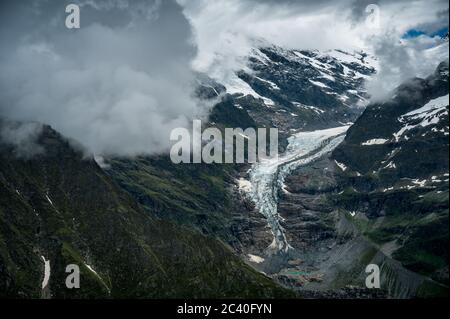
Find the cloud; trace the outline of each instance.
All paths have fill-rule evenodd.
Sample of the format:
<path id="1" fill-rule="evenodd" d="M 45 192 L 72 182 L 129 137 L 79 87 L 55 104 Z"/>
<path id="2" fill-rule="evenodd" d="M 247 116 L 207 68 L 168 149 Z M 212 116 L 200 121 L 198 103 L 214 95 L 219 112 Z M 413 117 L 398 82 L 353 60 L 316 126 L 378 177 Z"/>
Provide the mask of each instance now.
<path id="1" fill-rule="evenodd" d="M 437 37 L 420 36 L 416 38 L 407 40 L 398 40 L 397 36 L 392 35 L 392 38 L 386 37 L 380 38 L 374 45 L 375 54 L 381 62 L 377 73 L 374 77 L 368 84 L 368 91 L 373 100 L 382 100 L 389 97 L 393 90 L 407 80 L 417 77 L 425 78 L 434 72 L 440 62 L 448 60 L 448 42 L 442 43 L 441 39 Z"/>
<path id="2" fill-rule="evenodd" d="M 169 136 L 172 129 L 178 127 L 188 127 L 191 119 L 206 116 L 208 109 L 193 97 L 194 76 L 190 65 L 197 52 L 192 39 L 191 26 L 183 14 L 180 6 L 173 0 L 136 1 L 116 0 L 90 1 L 70 1 L 78 3 L 81 8 L 81 29 L 65 29 L 65 6 L 70 2 L 41 0 L 28 7 L 16 1 L 2 2 L 0 22 L 0 40 L 2 44 L 0 51 L 0 116 L 26 121 L 37 121 L 51 125 L 66 136 L 78 140 L 92 152 L 102 154 L 134 155 L 143 153 L 152 154 L 168 151 L 170 143 Z"/>
<path id="3" fill-rule="evenodd" d="M 242 57 L 247 55 L 254 46 L 255 40 L 263 39 L 273 44 L 291 48 L 315 48 L 319 49 L 342 48 L 353 46 L 359 37 L 352 36 L 353 30 L 341 6 L 349 1 L 336 2 L 324 0 L 316 1 L 294 1 L 286 0 L 282 1 L 224 0 L 213 1 L 201 0 L 177 0 L 183 7 L 186 15 L 192 23 L 198 48 L 198 54 L 193 64 L 196 70 L 209 73 L 219 80 L 225 80 L 229 73 L 244 66 Z"/>
<path id="4" fill-rule="evenodd" d="M 37 140 L 43 128 L 41 124 L 32 122 L 22 123 L 0 120 L 0 142 L 1 143 L 13 146 L 13 153 L 16 157 L 23 158 L 28 158 L 43 153 L 44 151 L 43 147 L 39 145 Z"/>
<path id="5" fill-rule="evenodd" d="M 376 96 L 382 96 L 405 78 L 431 71 L 445 54 L 428 50 L 437 39 L 424 36 L 399 42 L 405 31 L 415 28 L 431 31 L 448 25 L 448 2 L 442 0 L 416 1 L 397 0 L 393 1 L 379 0 L 373 1 L 380 7 L 380 29 L 372 29 L 366 23 L 368 1 L 343 0 L 339 1 L 325 0 L 304 1 L 286 0 L 132 0 L 38 0 L 28 4 L 18 1 L 0 1 L 0 16 L 0 116 L 18 120 L 37 121 L 49 124 L 68 137 L 78 140 L 92 152 L 102 154 L 134 155 L 166 152 L 170 146 L 169 133 L 175 127 L 190 127 L 191 119 L 206 117 L 210 106 L 202 104 L 193 97 L 194 74 L 192 70 L 204 72 L 221 82 L 246 65 L 244 58 L 260 39 L 289 48 L 328 50 L 336 48 L 347 50 L 363 49 L 378 56 L 381 70 L 369 89 Z M 81 30 L 65 29 L 65 6 L 73 1 L 81 6 Z"/>
<path id="6" fill-rule="evenodd" d="M 421 66 L 429 65 L 431 70 L 435 63 L 431 60 L 419 60 L 405 56 L 406 52 L 413 57 L 434 58 L 421 51 L 437 40 L 425 38 L 397 45 L 404 33 L 411 28 L 418 27 L 428 30 L 435 30 L 448 26 L 448 2 L 443 0 L 417 1 L 397 0 L 393 1 L 383 0 L 344 0 L 338 1 L 324 0 L 304 1 L 282 0 L 218 0 L 214 1 L 200 0 L 178 0 L 192 24 L 199 50 L 193 66 L 197 69 L 210 74 L 217 80 L 226 82 L 232 72 L 245 66 L 245 60 L 241 58 L 248 54 L 255 45 L 254 39 L 264 38 L 270 43 L 289 48 L 326 50 L 337 48 L 347 50 L 361 49 L 378 56 L 380 66 L 386 70 L 391 68 L 393 59 L 403 64 L 392 69 L 397 76 L 385 78 L 391 82 L 378 86 L 377 95 L 384 86 L 384 93 L 394 88 L 401 80 L 410 76 L 418 68 L 412 64 L 417 63 Z M 369 4 L 375 4 L 379 7 L 380 19 L 379 28 L 373 28 L 366 23 L 369 13 L 365 10 Z M 386 80 L 380 76 L 379 80 Z"/>

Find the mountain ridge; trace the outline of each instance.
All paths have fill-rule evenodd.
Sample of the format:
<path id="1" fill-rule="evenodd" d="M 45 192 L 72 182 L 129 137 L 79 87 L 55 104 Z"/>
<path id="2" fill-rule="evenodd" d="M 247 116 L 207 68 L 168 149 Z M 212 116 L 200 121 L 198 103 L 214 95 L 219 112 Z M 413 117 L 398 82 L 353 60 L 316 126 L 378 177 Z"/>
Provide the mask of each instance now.
<path id="1" fill-rule="evenodd" d="M 32 298 L 208 298 L 242 297 L 246 298 L 294 296 L 293 294 L 277 286 L 269 279 L 253 270 L 234 255 L 232 251 L 219 241 L 159 219 L 143 209 L 107 175 L 103 171 L 92 158 L 87 158 L 80 152 L 74 149 L 63 137 L 48 126 L 44 126 L 37 141 L 46 151 L 29 159 L 21 159 L 6 150 L 12 146 L 2 143 L 0 154 L 0 224 L 2 243 L 0 247 L 0 292 L 3 297 Z M 81 288 L 70 290 L 65 287 L 66 267 L 70 264 L 77 264 L 81 271 Z M 43 261 L 50 261 L 50 283 L 41 290 L 44 267 Z"/>

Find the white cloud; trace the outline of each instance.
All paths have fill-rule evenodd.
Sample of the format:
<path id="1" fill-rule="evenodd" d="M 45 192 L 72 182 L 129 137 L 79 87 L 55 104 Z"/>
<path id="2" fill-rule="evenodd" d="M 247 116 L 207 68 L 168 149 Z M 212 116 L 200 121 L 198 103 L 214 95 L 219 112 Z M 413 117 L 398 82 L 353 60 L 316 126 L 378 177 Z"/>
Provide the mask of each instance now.
<path id="1" fill-rule="evenodd" d="M 220 81 L 227 81 L 232 71 L 245 67 L 243 58 L 254 45 L 253 39 L 263 38 L 271 43 L 289 48 L 322 50 L 339 48 L 346 50 L 361 49 L 378 55 L 380 68 L 392 68 L 392 58 L 389 54 L 401 55 L 406 54 L 424 59 L 436 58 L 422 52 L 427 44 L 431 45 L 437 39 L 422 38 L 412 41 L 404 41 L 403 45 L 398 45 L 403 34 L 408 30 L 415 27 L 430 29 L 448 25 L 448 18 L 441 13 L 448 11 L 448 3 L 442 0 L 420 1 L 406 1 L 402 0 L 392 1 L 329 1 L 325 0 L 309 1 L 296 1 L 284 0 L 280 1 L 228 0 L 209 1 L 205 0 L 177 0 L 185 7 L 185 13 L 193 25 L 199 50 L 194 66 L 199 71 L 207 72 Z M 385 93 L 396 86 L 420 67 L 421 73 L 430 72 L 441 61 L 421 60 L 406 57 L 402 63 L 402 67 L 394 68 L 395 77 L 383 78 L 384 70 L 378 78 L 383 84 L 383 92 Z M 380 29 L 372 29 L 365 23 L 367 16 L 365 9 L 370 3 L 376 3 L 380 10 Z"/>
<path id="2" fill-rule="evenodd" d="M 264 39 L 271 43 L 285 47 L 296 48 L 315 48 L 322 49 L 355 47 L 364 45 L 356 34 L 359 30 L 352 28 L 340 6 L 321 8 L 314 12 L 298 10 L 293 11 L 290 4 L 284 6 L 276 3 L 265 2 L 261 3 L 235 0 L 211 1 L 193 0 L 178 0 L 184 5 L 186 14 L 194 27 L 195 37 L 198 47 L 198 55 L 193 65 L 197 70 L 210 73 L 219 80 L 235 69 L 243 66 L 242 57 L 246 56 L 254 45 L 254 40 Z"/>
<path id="3" fill-rule="evenodd" d="M 42 125 L 34 122 L 25 123 L 25 124 L 8 121 L 0 120 L 0 142 L 2 142 L 13 146 L 13 150 L 14 155 L 20 158 L 27 158 L 43 153 L 44 149 L 37 143 L 37 139 L 38 135 L 42 132 Z"/>
<path id="4" fill-rule="evenodd" d="M 96 6 L 82 5 L 81 28 L 77 30 L 69 30 L 64 27 L 64 4 L 46 7 L 48 1 L 41 2 L 44 7 L 34 11 L 14 6 L 8 10 L 11 16 L 21 18 L 28 14 L 28 26 L 9 22 L 10 32 L 17 35 L 17 41 L 12 41 L 0 52 L 0 93 L 2 104 L 0 115 L 17 120 L 38 121 L 51 125 L 66 136 L 78 140 L 92 152 L 109 154 L 130 155 L 143 153 L 152 154 L 167 151 L 170 145 L 169 133 L 175 127 L 189 127 L 193 118 L 205 116 L 208 110 L 193 97 L 194 76 L 189 66 L 196 52 L 191 40 L 191 28 L 175 1 L 150 1 L 132 2 L 133 10 L 126 10 L 131 3 L 123 1 L 96 1 Z M 6 39 L 1 35 L 3 44 Z"/>
<path id="5" fill-rule="evenodd" d="M 169 133 L 173 127 L 189 127 L 191 119 L 206 116 L 208 109 L 192 97 L 192 65 L 198 70 L 206 72 L 219 80 L 227 79 L 234 71 L 243 67 L 245 57 L 254 45 L 253 40 L 263 38 L 272 43 L 291 48 L 329 49 L 333 48 L 348 49 L 362 48 L 379 56 L 380 73 L 371 86 L 371 92 L 379 96 L 393 88 L 407 77 L 429 73 L 442 57 L 448 56 L 448 52 L 425 50 L 437 40 L 424 37 L 400 42 L 401 35 L 410 28 L 420 27 L 426 30 L 432 30 L 448 23 L 448 2 L 440 0 L 420 1 L 374 1 L 381 9 L 381 28 L 377 30 L 368 28 L 365 23 L 365 6 L 373 1 L 331 0 L 297 1 L 293 0 L 162 0 L 83 0 L 73 1 L 82 4 L 81 30 L 69 30 L 64 27 L 65 1 L 38 0 L 28 7 L 17 1 L 2 1 L 0 11 L 0 69 L 0 115 L 19 120 L 38 121 L 49 124 L 67 136 L 78 140 L 94 153 L 132 154 L 165 152 L 169 146 Z"/>

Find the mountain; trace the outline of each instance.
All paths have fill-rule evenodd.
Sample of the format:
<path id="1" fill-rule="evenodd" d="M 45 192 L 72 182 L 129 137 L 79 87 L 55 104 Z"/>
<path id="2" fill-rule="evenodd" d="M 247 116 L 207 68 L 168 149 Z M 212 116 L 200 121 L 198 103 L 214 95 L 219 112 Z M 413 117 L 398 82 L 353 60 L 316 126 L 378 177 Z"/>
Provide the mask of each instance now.
<path id="1" fill-rule="evenodd" d="M 26 298 L 220 298 L 227 297 L 258 298 L 289 297 L 294 295 L 281 288 L 243 262 L 225 245 L 213 238 L 159 219 L 152 211 L 144 210 L 103 171 L 92 158 L 87 157 L 70 142 L 48 126 L 43 126 L 35 142 L 40 151 L 31 157 L 17 154 L 17 146 L 5 141 L 0 142 L 0 294 L 3 297 Z M 64 282 L 69 274 L 64 271 L 69 264 L 79 265 L 81 272 L 80 289 L 67 290 Z M 0 121 L 0 130 L 12 126 L 16 129 L 24 124 Z M 42 288 L 45 272 L 50 275 L 48 285 Z"/>
<path id="2" fill-rule="evenodd" d="M 288 50 L 265 43 L 259 44 L 246 59 L 245 65 L 226 81 L 221 83 L 202 74 L 198 75 L 199 88 L 196 94 L 202 98 L 216 101 L 207 125 L 222 128 L 275 127 L 279 128 L 281 152 L 287 144 L 287 138 L 296 131 L 337 126 L 355 120 L 362 111 L 368 97 L 364 84 L 368 77 L 375 72 L 376 59 L 362 52 L 348 53 L 337 49 L 329 52 Z M 250 167 L 242 165 L 173 165 L 168 157 L 144 157 L 134 159 L 124 158 L 107 159 L 110 169 L 106 170 L 115 180 L 144 206 L 159 211 L 159 216 L 183 225 L 188 225 L 206 234 L 218 236 L 240 251 L 250 235 L 242 233 L 242 223 L 265 225 L 264 217 L 257 212 L 243 211 L 234 204 L 240 198 L 234 188 L 236 176 Z M 252 216 L 243 218 L 242 213 Z"/>
<path id="3" fill-rule="evenodd" d="M 442 62 L 432 76 L 425 79 L 413 79 L 400 86 L 388 100 L 370 104 L 352 126 L 338 130 L 323 130 L 294 134 L 288 147 L 293 153 L 292 160 L 280 163 L 272 178 L 276 183 L 265 200 L 273 196 L 277 198 L 276 209 L 272 211 L 285 244 L 288 249 L 271 255 L 264 251 L 253 250 L 251 254 L 258 254 L 266 259 L 258 267 L 307 295 L 341 297 L 348 296 L 348 285 L 361 289 L 357 294 L 365 296 L 365 267 L 370 264 L 379 265 L 381 273 L 381 287 L 386 296 L 400 298 L 448 296 L 448 120 L 448 62 Z M 319 157 L 315 155 L 337 139 L 342 141 L 336 148 Z M 296 146 L 307 146 L 308 151 L 295 153 Z M 347 132 L 340 137 L 339 132 Z"/>
<path id="4" fill-rule="evenodd" d="M 375 175 L 381 180 L 379 183 L 391 186 L 392 182 L 405 178 L 417 178 L 422 179 L 434 174 L 443 174 L 448 172 L 447 150 L 448 146 L 448 62 L 442 62 L 435 73 L 426 79 L 416 78 L 397 88 L 390 100 L 369 105 L 363 114 L 349 130 L 344 143 L 334 152 L 334 158 L 340 161 L 350 169 L 363 175 Z M 433 156 L 416 156 L 419 152 L 424 155 L 433 154 Z"/>
<path id="5" fill-rule="evenodd" d="M 222 83 L 228 93 L 232 96 L 235 107 L 246 110 L 253 120 L 260 126 L 277 127 L 282 138 L 291 135 L 293 130 L 308 130 L 338 126 L 355 120 L 360 114 L 368 100 L 368 96 L 365 86 L 366 80 L 376 72 L 377 62 L 375 58 L 363 52 L 356 52 L 350 53 L 340 50 L 321 52 L 314 50 L 287 50 L 273 45 L 261 44 L 252 50 L 250 55 L 246 59 L 246 64 L 233 76 L 227 79 Z"/>
<path id="6" fill-rule="evenodd" d="M 347 186 L 344 194 L 335 198 L 339 205 L 360 212 L 368 218 L 365 222 L 365 234 L 381 245 L 392 245 L 391 255 L 410 270 L 429 276 L 448 285 L 448 198 L 449 164 L 448 160 L 449 144 L 449 92 L 448 83 L 449 71 L 448 61 L 440 64 L 435 73 L 426 79 L 413 79 L 399 87 L 388 101 L 371 104 L 348 132 L 345 141 L 333 152 L 333 158 L 343 170 L 340 183 Z"/>
<path id="7" fill-rule="evenodd" d="M 199 76 L 199 88 L 197 94 L 202 98 L 216 101 L 207 126 L 226 127 L 278 127 L 280 131 L 280 151 L 286 150 L 291 135 L 307 130 L 326 129 L 330 127 L 345 126 L 360 115 L 368 98 L 364 82 L 375 72 L 376 60 L 363 53 L 347 53 L 343 51 L 331 51 L 327 52 L 286 50 L 273 46 L 263 46 L 253 50 L 245 66 L 227 81 L 220 83 L 206 76 Z M 283 265 L 297 261 L 301 256 L 301 251 L 292 251 L 286 255 L 271 252 L 274 229 L 280 225 L 266 216 L 243 189 L 252 182 L 246 180 L 252 167 L 248 165 L 191 165 L 173 165 L 167 156 L 144 156 L 133 159 L 127 158 L 107 158 L 105 172 L 149 211 L 155 211 L 158 217 L 214 237 L 229 244 L 240 256 L 258 270 L 266 273 L 282 284 L 292 288 L 292 284 L 286 284 L 286 278 L 283 274 Z M 343 296 L 373 296 L 374 294 L 359 290 L 350 293 L 344 291 Z M 330 228 L 320 222 L 314 230 L 318 231 Z M 287 230 L 289 222 L 287 218 L 282 227 Z M 261 194 L 271 194 L 272 190 L 263 190 Z M 297 233 L 296 223 L 290 226 Z"/>
<path id="8" fill-rule="evenodd" d="M 365 87 L 366 82 L 377 70 L 377 59 L 363 52 L 290 50 L 260 42 L 251 52 L 240 69 L 224 80 L 198 74 L 197 96 L 214 104 L 206 127 L 278 127 L 280 134 L 280 156 L 277 161 L 255 164 L 173 164 L 168 155 L 152 156 L 91 158 L 52 129 L 44 125 L 36 143 L 15 141 L 16 147 L 3 141 L 0 146 L 0 290 L 7 296 L 64 298 L 68 297 L 145 298 L 233 297 L 382 298 L 410 298 L 448 295 L 448 109 L 448 63 L 442 63 L 433 75 L 425 79 L 413 79 L 400 86 L 387 101 L 371 102 Z M 67 263 L 80 264 L 82 274 L 82 289 L 70 291 L 64 288 Z M 381 290 L 366 289 L 366 267 L 370 263 L 381 266 Z M 46 261 L 51 265 L 50 286 L 41 290 Z"/>
<path id="9" fill-rule="evenodd" d="M 365 80 L 376 71 L 376 60 L 363 53 L 328 52 L 285 50 L 271 45 L 253 50 L 246 66 L 232 79 L 223 83 L 230 101 L 237 109 L 246 111 L 258 126 L 277 126 L 281 133 L 282 155 L 277 163 L 238 168 L 237 178 L 239 223 L 231 223 L 232 232 L 240 244 L 239 250 L 254 266 L 288 287 L 301 291 L 304 296 L 334 298 L 362 298 L 385 297 L 405 298 L 448 295 L 448 159 L 448 62 L 441 63 L 434 74 L 426 79 L 413 79 L 400 86 L 386 102 L 370 103 L 364 111 L 366 101 Z M 381 267 L 382 289 L 379 294 L 365 289 L 366 268 L 371 262 Z M 445 43 L 428 51 L 430 55 L 438 57 L 449 46 Z M 311 103 L 311 108 L 292 109 L 292 100 L 304 104 Z M 340 80 L 326 82 L 329 75 Z M 348 96 L 356 91 L 357 97 Z"/>

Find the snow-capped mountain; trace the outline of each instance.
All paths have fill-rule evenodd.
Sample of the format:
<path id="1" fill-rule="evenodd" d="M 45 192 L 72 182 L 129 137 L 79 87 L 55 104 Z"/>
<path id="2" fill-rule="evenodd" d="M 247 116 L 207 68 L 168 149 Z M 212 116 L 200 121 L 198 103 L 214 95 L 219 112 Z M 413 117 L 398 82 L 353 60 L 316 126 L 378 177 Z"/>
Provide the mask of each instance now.
<path id="1" fill-rule="evenodd" d="M 448 173 L 448 163 L 447 156 L 449 128 L 448 117 L 449 98 L 448 93 L 448 61 L 440 64 L 435 73 L 426 79 L 416 78 L 400 86 L 389 101 L 371 104 L 354 125 L 350 128 L 345 141 L 335 152 L 335 159 L 358 174 L 363 175 L 371 174 L 379 177 L 379 184 L 389 183 L 402 178 L 417 179 L 421 180 Z"/>
<path id="2" fill-rule="evenodd" d="M 366 80 L 376 72 L 377 63 L 376 59 L 362 52 L 349 53 L 339 50 L 333 50 L 322 53 L 318 51 L 304 50 L 287 50 L 273 45 L 254 48 L 246 59 L 246 65 L 222 83 L 228 93 L 232 95 L 235 108 L 246 110 L 256 123 L 279 128 L 280 132 L 287 134 L 293 130 L 301 130 L 337 126 L 355 120 L 367 103 L 368 95 L 364 85 Z"/>
<path id="3" fill-rule="evenodd" d="M 246 68 L 236 74 L 234 80 L 223 84 L 227 91 L 232 94 L 233 106 L 248 113 L 255 123 L 278 126 L 286 136 L 285 151 L 277 161 L 258 164 L 242 174 L 238 182 L 239 191 L 254 204 L 254 209 L 266 218 L 268 228 L 243 232 L 264 239 L 265 245 L 251 244 L 244 249 L 251 264 L 291 287 L 309 290 L 322 290 L 334 286 L 343 288 L 350 283 L 363 289 L 364 268 L 357 269 L 361 256 L 367 256 L 367 262 L 379 263 L 390 275 L 381 277 L 387 295 L 404 298 L 428 293 L 426 286 L 440 291 L 448 262 L 445 251 L 433 248 L 442 245 L 449 234 L 443 228 L 448 222 L 448 187 L 448 62 L 441 63 L 436 72 L 427 78 L 408 81 L 396 89 L 391 99 L 378 103 L 371 103 L 363 110 L 369 98 L 364 88 L 365 81 L 376 72 L 377 60 L 362 53 L 349 54 L 338 50 L 326 52 L 286 50 L 271 46 L 253 50 Z M 416 249 L 433 257 L 436 263 L 425 261 L 413 254 Z M 436 53 L 449 44 L 445 43 L 429 51 Z M 441 234 L 428 237 L 433 228 Z"/>
<path id="4" fill-rule="evenodd" d="M 417 79 L 398 88 L 391 101 L 380 104 L 371 104 L 365 86 L 367 80 L 377 71 L 377 60 L 362 52 L 287 50 L 269 44 L 254 49 L 243 67 L 226 80 L 218 81 L 200 74 L 198 96 L 217 101 L 210 116 L 210 125 L 221 127 L 279 127 L 281 155 L 278 161 L 249 166 L 219 167 L 182 167 L 169 164 L 162 158 L 111 161 L 110 175 L 148 209 L 157 211 L 158 216 L 221 238 L 254 267 L 291 288 L 309 291 L 345 289 L 348 284 L 358 287 L 356 291 L 342 291 L 343 296 L 372 296 L 373 292 L 364 290 L 365 267 L 360 260 L 379 264 L 392 275 L 381 277 L 384 287 L 383 296 L 407 297 L 416 296 L 423 285 L 434 289 L 441 284 L 440 265 L 425 265 L 427 272 L 410 265 L 418 260 L 410 257 L 409 250 L 428 228 L 408 228 L 413 242 L 403 242 L 405 214 L 411 211 L 418 216 L 430 204 L 431 213 L 437 213 L 437 223 L 421 224 L 441 228 L 448 210 L 439 198 L 448 193 L 448 189 L 434 189 L 437 201 L 419 197 L 427 194 L 411 194 L 417 190 L 405 188 L 409 193 L 391 193 L 392 181 L 409 185 L 422 182 L 423 177 L 415 175 L 406 183 L 404 171 L 422 172 L 435 183 L 445 181 L 445 144 L 441 138 L 448 138 L 448 120 L 445 126 L 445 96 L 448 92 L 448 69 L 443 63 L 434 75 L 424 80 Z M 416 151 L 418 144 L 431 146 L 426 151 L 436 155 L 434 161 Z M 395 215 L 399 206 L 401 218 L 385 217 L 386 225 L 378 215 Z M 423 250 L 441 258 L 442 254 L 425 245 Z M 408 206 L 414 199 L 420 200 L 416 204 Z M 396 147 L 398 153 L 389 154 Z"/>
<path id="5" fill-rule="evenodd" d="M 434 73 L 426 79 L 415 78 L 398 87 L 391 99 L 380 103 L 372 103 L 349 130 L 343 143 L 333 152 L 338 178 L 338 191 L 333 200 L 336 205 L 347 212 L 353 212 L 356 220 L 364 225 L 363 234 L 377 245 L 384 256 L 394 259 L 407 269 L 406 273 L 393 265 L 385 266 L 399 273 L 405 273 L 402 285 L 384 279 L 392 293 L 402 297 L 428 292 L 425 287 L 434 286 L 437 292 L 445 295 L 445 285 L 448 281 L 448 250 L 444 247 L 448 246 L 448 200 L 449 164 L 448 160 L 449 144 L 449 67 L 448 60 L 441 63 Z"/>

